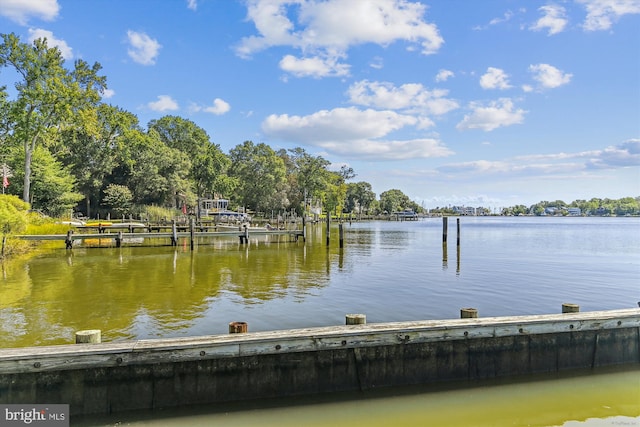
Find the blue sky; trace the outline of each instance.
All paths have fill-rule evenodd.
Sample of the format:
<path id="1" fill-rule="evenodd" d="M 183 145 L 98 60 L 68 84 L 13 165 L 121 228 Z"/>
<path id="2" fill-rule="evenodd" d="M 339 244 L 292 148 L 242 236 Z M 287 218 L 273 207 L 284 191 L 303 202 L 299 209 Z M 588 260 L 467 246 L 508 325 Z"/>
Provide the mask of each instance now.
<path id="1" fill-rule="evenodd" d="M 103 100 L 138 115 L 142 125 L 165 115 L 177 115 L 196 122 L 226 152 L 244 141 L 263 142 L 275 149 L 300 147 L 330 160 L 336 169 L 346 163 L 358 173 L 355 181 L 369 181 L 376 193 L 398 188 L 424 207 L 459 205 L 495 208 L 541 201 L 640 196 L 640 0 L 557 0 L 553 1 L 471 0 L 410 1 L 404 0 L 0 0 L 0 33 L 16 32 L 24 42 L 41 36 L 60 48 L 66 59 L 101 63 L 109 84 Z"/>

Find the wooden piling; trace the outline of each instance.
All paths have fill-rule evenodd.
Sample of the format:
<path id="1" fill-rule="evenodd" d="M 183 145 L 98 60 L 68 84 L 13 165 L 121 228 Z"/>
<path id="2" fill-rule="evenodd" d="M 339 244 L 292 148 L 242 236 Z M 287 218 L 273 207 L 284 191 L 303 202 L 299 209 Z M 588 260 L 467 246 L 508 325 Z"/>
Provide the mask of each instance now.
<path id="1" fill-rule="evenodd" d="M 115 239 L 116 243 L 116 247 L 119 248 L 121 247 L 123 238 L 123 233 L 122 231 L 118 231 L 117 235 Z"/>
<path id="2" fill-rule="evenodd" d="M 326 220 L 326 246 L 329 246 L 330 244 L 330 212 L 327 211 Z"/>
<path id="3" fill-rule="evenodd" d="M 344 243 L 343 224 L 339 224 L 339 247 L 343 249 Z"/>
<path id="4" fill-rule="evenodd" d="M 580 309 L 579 305 L 570 303 L 563 303 L 562 306 L 562 313 L 576 313 L 580 311 Z"/>
<path id="5" fill-rule="evenodd" d="M 72 234 L 73 236 L 73 230 L 68 230 L 67 233 L 66 237 L 65 242 L 66 249 L 72 249 L 73 243 Z"/>
<path id="6" fill-rule="evenodd" d="M 190 248 L 192 252 L 194 249 L 194 220 L 193 217 L 190 221 Z"/>
<path id="7" fill-rule="evenodd" d="M 173 219 L 172 222 L 172 231 L 171 242 L 171 246 L 177 246 L 178 241 L 177 234 L 177 228 L 175 219 Z"/>
<path id="8" fill-rule="evenodd" d="M 460 244 L 460 218 L 457 218 L 457 245 L 459 248 Z"/>
<path id="9" fill-rule="evenodd" d="M 442 239 L 443 243 L 447 243 L 448 224 L 448 217 L 444 216 L 443 216 L 443 230 Z"/>
<path id="10" fill-rule="evenodd" d="M 302 234 L 303 242 L 306 242 L 306 212 L 304 212 L 302 218 Z"/>
<path id="11" fill-rule="evenodd" d="M 229 332 L 230 334 L 241 333 L 247 333 L 248 331 L 248 326 L 247 322 L 234 321 L 229 323 Z"/>
<path id="12" fill-rule="evenodd" d="M 76 344 L 95 343 L 101 343 L 101 330 L 84 330 L 76 332 L 75 336 L 75 340 Z"/>
<path id="13" fill-rule="evenodd" d="M 463 318 L 477 318 L 478 316 L 478 310 L 474 308 L 462 308 L 460 311 L 460 317 Z"/>
<path id="14" fill-rule="evenodd" d="M 345 318 L 346 324 L 347 325 L 351 325 L 366 324 L 366 315 L 364 314 L 346 314 Z"/>

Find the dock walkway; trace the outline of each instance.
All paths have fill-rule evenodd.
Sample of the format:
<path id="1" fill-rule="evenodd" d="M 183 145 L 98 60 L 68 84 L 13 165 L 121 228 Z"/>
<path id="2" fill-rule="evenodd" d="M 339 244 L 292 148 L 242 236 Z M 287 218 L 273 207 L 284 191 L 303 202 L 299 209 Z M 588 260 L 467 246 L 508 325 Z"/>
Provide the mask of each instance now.
<path id="1" fill-rule="evenodd" d="M 193 247 L 195 239 L 209 238 L 238 237 L 241 243 L 248 243 L 250 237 L 271 236 L 289 236 L 292 241 L 298 241 L 299 237 L 305 238 L 304 230 L 269 230 L 261 228 L 253 231 L 251 227 L 234 230 L 216 231 L 220 228 L 216 226 L 197 226 L 193 227 L 156 225 L 149 225 L 146 230 L 142 228 L 140 232 L 133 230 L 112 232 L 118 228 L 91 226 L 76 227 L 80 230 L 89 230 L 94 229 L 98 232 L 88 233 L 77 233 L 71 230 L 66 234 L 34 235 L 17 235 L 16 238 L 29 241 L 64 241 L 67 248 L 71 249 L 76 241 L 82 241 L 90 239 L 112 239 L 117 247 L 127 242 L 154 239 L 167 241 L 166 245 L 176 246 L 179 238 L 188 239 Z M 172 231 L 162 231 L 167 229 Z"/>

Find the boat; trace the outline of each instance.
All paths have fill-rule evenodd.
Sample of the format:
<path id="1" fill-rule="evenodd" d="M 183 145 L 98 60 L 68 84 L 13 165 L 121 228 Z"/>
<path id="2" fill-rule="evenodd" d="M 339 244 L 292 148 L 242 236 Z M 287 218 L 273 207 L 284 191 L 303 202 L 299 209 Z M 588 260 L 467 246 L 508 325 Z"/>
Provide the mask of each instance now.
<path id="1" fill-rule="evenodd" d="M 94 221 L 90 221 L 85 223 L 84 226 L 87 227 L 108 227 L 112 226 L 113 223 L 110 221 L 105 221 L 96 220 Z"/>

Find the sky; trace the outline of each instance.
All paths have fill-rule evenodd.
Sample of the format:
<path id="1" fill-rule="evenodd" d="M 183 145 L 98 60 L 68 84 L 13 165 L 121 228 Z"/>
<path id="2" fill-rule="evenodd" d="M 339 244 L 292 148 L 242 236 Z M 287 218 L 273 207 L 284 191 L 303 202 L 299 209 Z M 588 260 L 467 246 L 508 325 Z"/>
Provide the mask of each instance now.
<path id="1" fill-rule="evenodd" d="M 335 170 L 346 164 L 358 175 L 351 182 L 368 181 L 376 194 L 396 188 L 424 207 L 481 206 L 491 209 L 543 201 L 633 197 L 640 196 L 640 0 L 557 0 L 553 1 L 467 0 L 0 0 L 0 33 L 16 33 L 25 43 L 45 36 L 50 46 L 57 46 L 70 66 L 78 59 L 100 63 L 108 85 L 102 100 L 136 114 L 145 129 L 149 121 L 169 114 L 188 119 L 203 128 L 224 153 L 248 140 L 278 149 L 304 148 L 308 153 L 329 160 Z M 6 70 L 0 70 L 0 84 L 9 78 Z"/>

